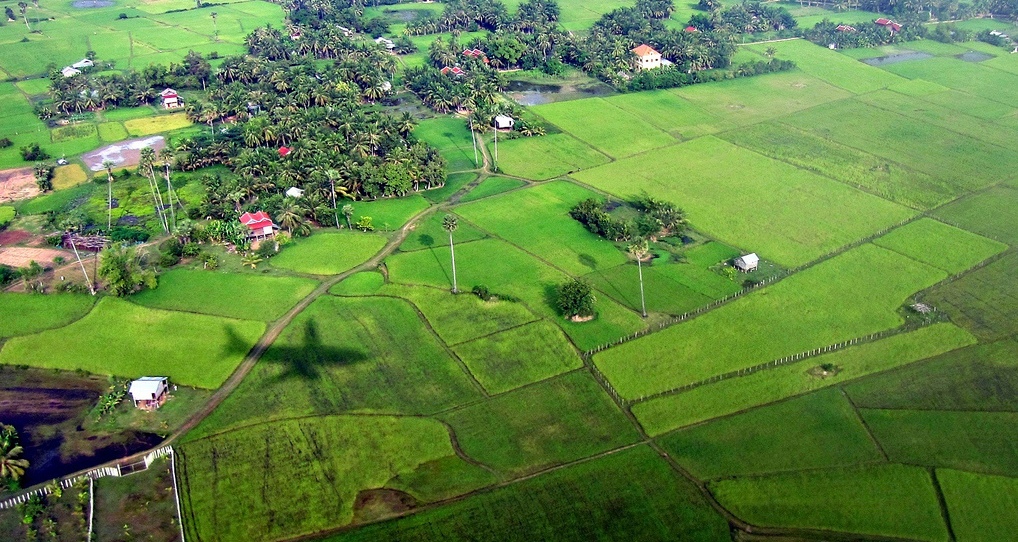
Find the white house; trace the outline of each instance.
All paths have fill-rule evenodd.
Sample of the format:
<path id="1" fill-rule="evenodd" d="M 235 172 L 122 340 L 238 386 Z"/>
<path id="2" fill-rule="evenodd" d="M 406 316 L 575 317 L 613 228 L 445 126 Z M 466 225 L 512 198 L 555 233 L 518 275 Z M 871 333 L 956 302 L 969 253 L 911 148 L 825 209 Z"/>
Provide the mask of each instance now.
<path id="1" fill-rule="evenodd" d="M 135 407 L 147 410 L 151 410 L 159 408 L 166 400 L 168 393 L 168 377 L 142 377 L 132 382 L 129 388 L 129 392 L 132 397 Z"/>
<path id="2" fill-rule="evenodd" d="M 171 109 L 179 107 L 183 104 L 175 90 L 171 88 L 166 88 L 160 93 L 164 109 Z"/>
<path id="3" fill-rule="evenodd" d="M 660 68 L 662 64 L 662 55 L 647 44 L 642 44 L 630 51 L 637 57 L 636 64 L 638 70 L 645 70 Z"/>
<path id="4" fill-rule="evenodd" d="M 514 119 L 506 115 L 499 115 L 494 118 L 494 124 L 497 129 L 512 129 L 515 123 Z"/>
<path id="5" fill-rule="evenodd" d="M 78 69 L 90 68 L 94 66 L 94 62 L 87 58 L 85 58 L 71 65 L 71 67 Z"/>
<path id="6" fill-rule="evenodd" d="M 735 268 L 743 272 L 750 272 L 756 270 L 759 264 L 759 256 L 752 252 L 751 254 L 745 255 L 735 259 L 734 264 Z"/>
<path id="7" fill-rule="evenodd" d="M 395 45 L 393 41 L 383 37 L 379 37 L 374 40 L 377 44 L 383 45 L 386 49 L 391 50 L 395 48 Z"/>
<path id="8" fill-rule="evenodd" d="M 304 194 L 304 190 L 296 187 L 291 187 L 285 192 L 286 197 L 296 198 L 301 198 Z"/>
<path id="9" fill-rule="evenodd" d="M 66 66 L 61 71 L 63 77 L 72 77 L 81 73 L 81 71 L 70 66 Z"/>

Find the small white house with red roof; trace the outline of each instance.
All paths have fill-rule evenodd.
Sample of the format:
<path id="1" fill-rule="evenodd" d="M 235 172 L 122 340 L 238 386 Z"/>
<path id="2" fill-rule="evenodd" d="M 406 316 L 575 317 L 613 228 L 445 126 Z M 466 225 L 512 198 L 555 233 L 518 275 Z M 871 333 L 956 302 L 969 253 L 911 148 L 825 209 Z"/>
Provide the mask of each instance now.
<path id="1" fill-rule="evenodd" d="M 446 75 L 452 75 L 456 77 L 461 77 L 467 72 L 458 66 L 453 67 L 445 66 L 440 71 L 441 74 Z"/>
<path id="2" fill-rule="evenodd" d="M 874 23 L 879 26 L 882 26 L 889 29 L 893 33 L 901 30 L 902 25 L 891 20 L 886 18 L 879 18 L 874 21 Z"/>
<path id="3" fill-rule="evenodd" d="M 259 211 L 254 213 L 247 212 L 240 217 L 240 221 L 248 230 L 248 239 L 262 239 L 275 236 L 275 232 L 278 228 L 273 222 L 269 215 L 264 211 Z"/>
<path id="4" fill-rule="evenodd" d="M 160 94 L 163 106 L 166 109 L 173 109 L 182 106 L 182 102 L 174 89 L 170 88 L 165 88 Z"/>
<path id="5" fill-rule="evenodd" d="M 637 58 L 637 68 L 640 70 L 647 70 L 661 67 L 662 63 L 662 55 L 647 44 L 642 44 L 632 50 L 632 52 Z"/>

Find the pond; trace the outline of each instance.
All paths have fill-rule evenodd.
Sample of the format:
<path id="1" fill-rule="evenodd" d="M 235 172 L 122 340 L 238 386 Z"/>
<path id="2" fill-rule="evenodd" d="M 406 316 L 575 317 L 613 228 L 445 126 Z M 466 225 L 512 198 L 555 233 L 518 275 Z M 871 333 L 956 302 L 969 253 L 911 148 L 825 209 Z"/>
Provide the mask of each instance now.
<path id="1" fill-rule="evenodd" d="M 580 84 L 552 84 L 513 80 L 508 83 L 506 93 L 519 104 L 529 106 L 583 98 L 612 95 L 616 92 L 609 86 L 603 83 L 594 81 Z"/>
<path id="2" fill-rule="evenodd" d="M 74 8 L 79 9 L 84 9 L 101 8 L 113 6 L 116 2 L 109 0 L 76 0 L 70 5 Z"/>
<path id="3" fill-rule="evenodd" d="M 965 53 L 957 55 L 954 57 L 967 62 L 981 62 L 990 59 L 995 58 L 993 55 L 981 52 L 971 51 Z"/>
<path id="4" fill-rule="evenodd" d="M 891 55 L 866 59 L 861 61 L 872 66 L 881 66 L 909 61 L 921 60 L 934 57 L 934 55 L 925 52 L 907 51 Z"/>

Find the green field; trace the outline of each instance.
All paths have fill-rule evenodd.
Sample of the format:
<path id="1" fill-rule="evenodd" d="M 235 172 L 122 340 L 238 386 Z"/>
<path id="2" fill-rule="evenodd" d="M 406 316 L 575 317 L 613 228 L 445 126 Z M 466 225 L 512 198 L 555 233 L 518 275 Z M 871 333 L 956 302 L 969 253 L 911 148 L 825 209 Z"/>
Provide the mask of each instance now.
<path id="1" fill-rule="evenodd" d="M 639 438 L 635 429 L 588 373 L 580 371 L 542 382 L 441 416 L 452 428 L 463 451 L 471 457 L 507 475 L 517 476 L 633 443 Z"/>
<path id="2" fill-rule="evenodd" d="M 1012 335 L 1018 331 L 1018 291 L 1015 287 L 1017 279 L 1013 271 L 1014 265 L 1018 264 L 1018 254 L 1009 253 L 999 259 L 954 281 L 933 288 L 926 295 L 926 301 L 946 313 L 961 326 L 965 327 L 984 340 L 994 340 Z"/>
<path id="3" fill-rule="evenodd" d="M 167 376 L 176 384 L 213 389 L 221 385 L 265 330 L 265 323 L 145 308 L 114 298 L 104 298 L 84 317 L 65 327 L 9 340 L 0 351 L 0 363 L 69 370 L 79 369 L 95 373 L 136 378 L 142 376 Z"/>
<path id="4" fill-rule="evenodd" d="M 363 216 L 371 217 L 376 230 L 387 231 L 397 230 L 409 221 L 415 215 L 428 208 L 429 202 L 419 194 L 414 194 L 406 197 L 383 199 L 371 201 L 349 202 L 338 202 L 340 208 L 339 219 L 341 224 L 345 224 L 345 217 L 341 211 L 345 203 L 351 205 L 354 211 L 351 217 L 353 223 Z"/>
<path id="5" fill-rule="evenodd" d="M 94 297 L 82 295 L 47 295 L 4 293 L 0 296 L 0 314 L 19 316 L 15 318 L 9 317 L 0 318 L 0 338 L 31 334 L 46 330 L 65 326 L 85 316 L 91 309 L 95 301 Z"/>
<path id="6" fill-rule="evenodd" d="M 1018 74 L 1014 74 L 954 58 L 935 57 L 922 60 L 885 65 L 883 69 L 910 79 L 919 78 L 982 97 L 1014 107 L 1018 107 Z"/>
<path id="7" fill-rule="evenodd" d="M 717 132 L 720 123 L 718 118 L 703 109 L 667 90 L 622 94 L 605 99 L 608 103 L 636 116 L 658 128 L 682 138 L 690 138 Z"/>
<path id="8" fill-rule="evenodd" d="M 959 542 L 990 542 L 1009 539 L 1018 529 L 1018 479 L 983 475 L 952 470 L 938 469 L 936 475 L 943 491 L 955 536 Z"/>
<path id="9" fill-rule="evenodd" d="M 372 271 L 364 271 L 352 275 L 330 288 L 329 292 L 335 295 L 346 296 L 368 296 L 374 294 L 384 285 L 385 277 L 380 273 Z"/>
<path id="10" fill-rule="evenodd" d="M 806 40 L 794 40 L 776 43 L 760 44 L 747 46 L 761 53 L 771 46 L 776 50 L 775 59 L 793 59 L 801 71 L 853 93 L 865 93 L 900 83 L 903 79 L 879 68 L 873 67 L 826 48 L 818 46 Z M 912 64 L 911 61 L 901 64 Z M 932 81 L 935 79 L 923 78 Z"/>
<path id="11" fill-rule="evenodd" d="M 477 160 L 475 164 L 474 145 L 469 128 L 463 119 L 444 117 L 424 120 L 420 122 L 414 131 L 414 136 L 438 149 L 447 163 L 447 171 L 453 172 L 476 169 L 483 163 L 480 146 L 482 141 L 477 141 Z"/>
<path id="12" fill-rule="evenodd" d="M 160 275 L 158 288 L 147 290 L 131 297 L 131 301 L 147 307 L 207 314 L 247 320 L 272 321 L 281 317 L 301 299 L 311 293 L 317 283 L 309 279 L 290 277 L 273 277 L 178 269 Z"/>
<path id="13" fill-rule="evenodd" d="M 924 218 L 908 224 L 874 240 L 874 244 L 894 251 L 952 274 L 956 274 L 1006 249 L 1006 245 L 928 218 Z"/>
<path id="14" fill-rule="evenodd" d="M 780 471 L 846 466 L 862 463 L 882 461 L 883 457 L 867 433 L 854 409 L 838 389 L 829 389 L 784 402 L 756 409 L 731 417 L 671 433 L 661 439 L 661 443 L 673 458 L 701 479 L 766 473 Z"/>
<path id="15" fill-rule="evenodd" d="M 444 229 L 442 223 L 446 213 L 438 212 L 416 223 L 412 231 L 400 246 L 398 250 L 406 252 L 424 249 L 430 249 L 434 247 L 448 246 L 449 240 L 449 234 Z M 454 243 L 458 244 L 484 238 L 486 234 L 464 221 L 458 221 L 458 228 L 453 234 Z"/>
<path id="16" fill-rule="evenodd" d="M 299 239 L 291 246 L 287 247 L 271 259 L 270 263 L 275 267 L 312 275 L 330 275 L 339 274 L 349 270 L 364 262 L 381 250 L 386 242 L 385 238 L 379 235 L 356 232 L 323 232 L 304 239 Z"/>
<path id="17" fill-rule="evenodd" d="M 944 272 L 873 245 L 863 245 L 701 316 L 598 354 L 593 359 L 623 396 L 634 398 L 656 393 L 730 371 L 755 365 L 800 352 L 895 327 L 903 321 L 895 311 L 909 295 L 946 277 Z"/>
<path id="18" fill-rule="evenodd" d="M 1014 246 L 1018 245 L 1018 189 L 998 186 L 966 197 L 936 210 L 936 216 L 950 223 L 980 234 L 1009 244 Z"/>
<path id="19" fill-rule="evenodd" d="M 648 433 L 655 435 L 666 431 L 823 388 L 863 376 L 884 371 L 972 344 L 976 339 L 964 330 L 949 324 L 937 324 L 917 330 L 771 369 L 698 387 L 681 393 L 669 395 L 634 405 L 632 411 Z M 808 370 L 823 363 L 832 363 L 840 369 L 838 373 L 822 379 L 809 374 Z"/>
<path id="20" fill-rule="evenodd" d="M 479 199 L 499 194 L 525 186 L 527 183 L 521 180 L 504 177 L 488 177 L 467 193 L 460 199 L 461 204 Z"/>
<path id="21" fill-rule="evenodd" d="M 322 542 L 365 542 L 379 540 L 401 540 L 406 542 L 499 540 L 510 542 L 527 542 L 538 540 L 678 540 L 693 542 L 715 542 L 729 537 L 727 523 L 709 507 L 695 486 L 677 474 L 649 447 L 641 446 L 592 461 L 583 462 L 444 506 L 420 512 L 402 519 L 377 524 L 327 538 Z"/>
<path id="22" fill-rule="evenodd" d="M 498 169 L 508 174 L 536 180 L 546 180 L 592 167 L 608 162 L 609 158 L 598 150 L 568 134 L 560 133 L 536 137 L 529 137 L 499 142 Z M 494 146 L 492 142 L 488 142 L 488 148 L 493 154 Z"/>
<path id="23" fill-rule="evenodd" d="M 534 106 L 531 110 L 562 129 L 607 155 L 614 158 L 620 158 L 673 144 L 675 139 L 643 120 L 599 98 L 585 99 Z M 648 155 L 644 160 L 652 160 Z"/>
<path id="24" fill-rule="evenodd" d="M 476 179 L 477 173 L 467 172 L 465 173 L 455 173 L 447 176 L 445 183 L 442 187 L 429 190 L 422 193 L 423 197 L 435 204 L 449 199 L 454 194 Z"/>
<path id="25" fill-rule="evenodd" d="M 711 489 L 721 503 L 742 519 L 756 525 L 823 529 L 868 535 L 889 536 L 928 541 L 948 541 L 948 535 L 929 474 L 925 469 L 895 465 L 878 467 L 840 469 L 781 474 L 755 478 L 739 478 L 711 483 Z"/>
<path id="26" fill-rule="evenodd" d="M 912 213 L 908 209 L 817 175 L 744 149 L 710 136 L 657 151 L 653 162 L 635 157 L 575 174 L 578 180 L 621 197 L 627 197 L 643 191 L 676 203 L 688 212 L 690 222 L 698 229 L 718 239 L 786 266 L 800 265 L 908 217 Z"/>

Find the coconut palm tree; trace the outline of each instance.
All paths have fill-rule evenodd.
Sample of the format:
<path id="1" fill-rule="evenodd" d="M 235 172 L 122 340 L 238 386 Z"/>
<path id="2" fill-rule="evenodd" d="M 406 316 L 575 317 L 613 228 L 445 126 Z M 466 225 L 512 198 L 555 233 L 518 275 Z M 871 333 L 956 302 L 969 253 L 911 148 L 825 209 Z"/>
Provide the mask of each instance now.
<path id="1" fill-rule="evenodd" d="M 113 181 L 112 168 L 115 164 L 109 160 L 103 160 L 102 167 L 106 170 L 108 178 L 108 230 L 111 230 L 112 220 L 112 185 Z"/>
<path id="2" fill-rule="evenodd" d="M 452 264 L 452 293 L 458 293 L 455 262 L 453 237 L 453 233 L 458 227 L 458 220 L 454 215 L 448 214 L 443 218 L 442 225 L 443 229 L 448 232 L 449 236 L 451 260 Z"/>
<path id="3" fill-rule="evenodd" d="M 290 202 L 282 207 L 276 217 L 282 227 L 287 228 L 288 232 L 292 234 L 295 228 L 300 229 L 303 222 L 303 218 L 301 215 L 301 208 L 296 203 Z"/>
<path id="4" fill-rule="evenodd" d="M 635 258 L 638 264 L 638 268 L 640 287 L 641 303 L 642 315 L 645 319 L 647 316 L 644 293 L 644 288 L 642 272 L 642 259 L 646 257 L 649 249 L 647 241 L 641 237 L 633 238 L 631 243 L 627 246 L 627 251 L 631 256 Z"/>
<path id="5" fill-rule="evenodd" d="M 344 214 L 348 228 L 352 230 L 351 219 L 354 209 L 352 205 L 346 204 L 342 209 L 342 213 Z"/>
<path id="6" fill-rule="evenodd" d="M 0 424 L 0 480 L 7 479 L 14 481 L 19 480 L 29 465 L 28 460 L 18 458 L 23 453 L 23 449 L 18 442 L 17 434 L 13 427 L 8 425 Z"/>

